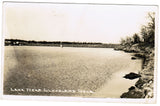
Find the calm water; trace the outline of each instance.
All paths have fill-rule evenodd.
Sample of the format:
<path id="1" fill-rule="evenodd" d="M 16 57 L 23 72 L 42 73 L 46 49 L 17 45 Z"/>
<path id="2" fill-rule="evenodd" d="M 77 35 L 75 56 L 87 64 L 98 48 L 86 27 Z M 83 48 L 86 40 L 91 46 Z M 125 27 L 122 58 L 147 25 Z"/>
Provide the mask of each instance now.
<path id="1" fill-rule="evenodd" d="M 135 83 L 136 80 L 131 81 L 123 78 L 122 77 L 130 72 L 137 72 L 141 69 L 142 61 L 138 59 L 136 60 L 131 60 L 131 55 L 133 54 L 125 53 L 122 51 L 114 51 L 113 49 L 103 48 L 71 48 L 67 47 L 63 48 L 55 47 L 37 47 L 31 46 L 11 47 L 7 46 L 5 49 L 4 74 L 4 94 L 11 95 L 11 94 L 18 95 L 38 95 L 61 96 L 72 96 L 95 97 L 105 97 L 109 98 L 111 97 L 115 98 L 119 98 L 122 93 L 127 91 L 128 88 Z"/>

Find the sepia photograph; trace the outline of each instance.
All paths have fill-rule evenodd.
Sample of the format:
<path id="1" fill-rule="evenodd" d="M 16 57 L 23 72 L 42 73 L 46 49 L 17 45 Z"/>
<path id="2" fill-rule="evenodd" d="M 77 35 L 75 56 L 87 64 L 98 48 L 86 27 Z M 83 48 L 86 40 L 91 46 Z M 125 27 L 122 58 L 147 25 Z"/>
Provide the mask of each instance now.
<path id="1" fill-rule="evenodd" d="M 126 5 L 83 3 L 52 3 L 22 2 L 3 2 L 3 24 L 2 28 L 4 41 L 3 47 L 4 51 L 3 66 L 3 89 L 3 95 L 14 96 L 50 96 L 55 97 L 94 98 L 132 99 L 139 99 L 143 100 L 148 99 L 155 99 L 156 95 L 156 84 L 157 76 L 156 72 L 157 38 L 156 24 L 158 6 L 154 5 Z"/>

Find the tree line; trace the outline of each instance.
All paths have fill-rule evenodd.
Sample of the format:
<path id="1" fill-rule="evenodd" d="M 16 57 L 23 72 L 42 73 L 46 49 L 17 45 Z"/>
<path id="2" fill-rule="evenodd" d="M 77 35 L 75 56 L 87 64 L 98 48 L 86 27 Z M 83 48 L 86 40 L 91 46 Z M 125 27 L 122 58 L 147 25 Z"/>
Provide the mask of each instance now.
<path id="1" fill-rule="evenodd" d="M 146 25 L 142 25 L 139 35 L 138 33 L 132 34 L 134 35 L 130 37 L 128 36 L 125 38 L 121 38 L 120 45 L 130 47 L 136 44 L 140 47 L 147 47 L 154 48 L 155 40 L 155 35 L 154 37 L 155 33 L 155 13 L 153 12 L 149 12 L 147 16 L 148 20 L 147 24 Z"/>
<path id="2" fill-rule="evenodd" d="M 29 40 L 14 39 L 5 39 L 5 46 L 53 46 L 60 47 L 62 45 L 64 47 L 87 47 L 102 48 L 113 48 L 119 45 L 117 44 L 111 44 L 109 43 L 105 44 L 107 43 L 93 42 L 77 42 L 61 41 L 39 41 L 31 40 L 27 41 Z"/>

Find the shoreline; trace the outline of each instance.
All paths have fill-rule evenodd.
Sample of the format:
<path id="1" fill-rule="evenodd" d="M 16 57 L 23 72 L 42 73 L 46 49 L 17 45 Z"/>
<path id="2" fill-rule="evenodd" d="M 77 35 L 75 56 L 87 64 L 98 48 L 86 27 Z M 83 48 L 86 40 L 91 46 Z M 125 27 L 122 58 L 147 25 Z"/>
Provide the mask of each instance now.
<path id="1" fill-rule="evenodd" d="M 137 73 L 141 76 L 135 84 L 129 88 L 128 87 L 128 92 L 125 92 L 119 97 L 124 98 L 153 98 L 154 96 L 154 48 L 145 48 L 148 49 L 143 51 L 131 48 L 119 47 L 121 48 L 116 48 L 113 50 L 118 50 L 123 51 L 129 53 L 135 53 L 134 57 L 136 58 L 131 58 L 132 60 L 134 59 L 141 58 L 143 59 L 142 68 L 142 69 Z"/>

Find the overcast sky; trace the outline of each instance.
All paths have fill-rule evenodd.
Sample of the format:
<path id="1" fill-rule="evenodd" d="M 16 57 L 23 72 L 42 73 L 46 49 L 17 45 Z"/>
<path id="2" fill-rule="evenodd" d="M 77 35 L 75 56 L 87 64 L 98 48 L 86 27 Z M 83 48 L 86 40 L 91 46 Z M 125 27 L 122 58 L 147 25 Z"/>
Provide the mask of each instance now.
<path id="1" fill-rule="evenodd" d="M 58 4 L 36 3 L 4 3 L 4 25 L 3 30 L 5 38 L 21 39 L 28 40 L 34 40 L 57 41 L 77 41 L 84 42 L 82 41 L 91 42 L 116 43 L 118 43 L 122 37 L 130 36 L 134 34 L 139 32 L 141 25 L 146 24 L 146 17 L 148 12 L 154 12 L 157 8 L 153 6 L 145 6 L 123 5 L 100 5 L 78 4 Z"/>

